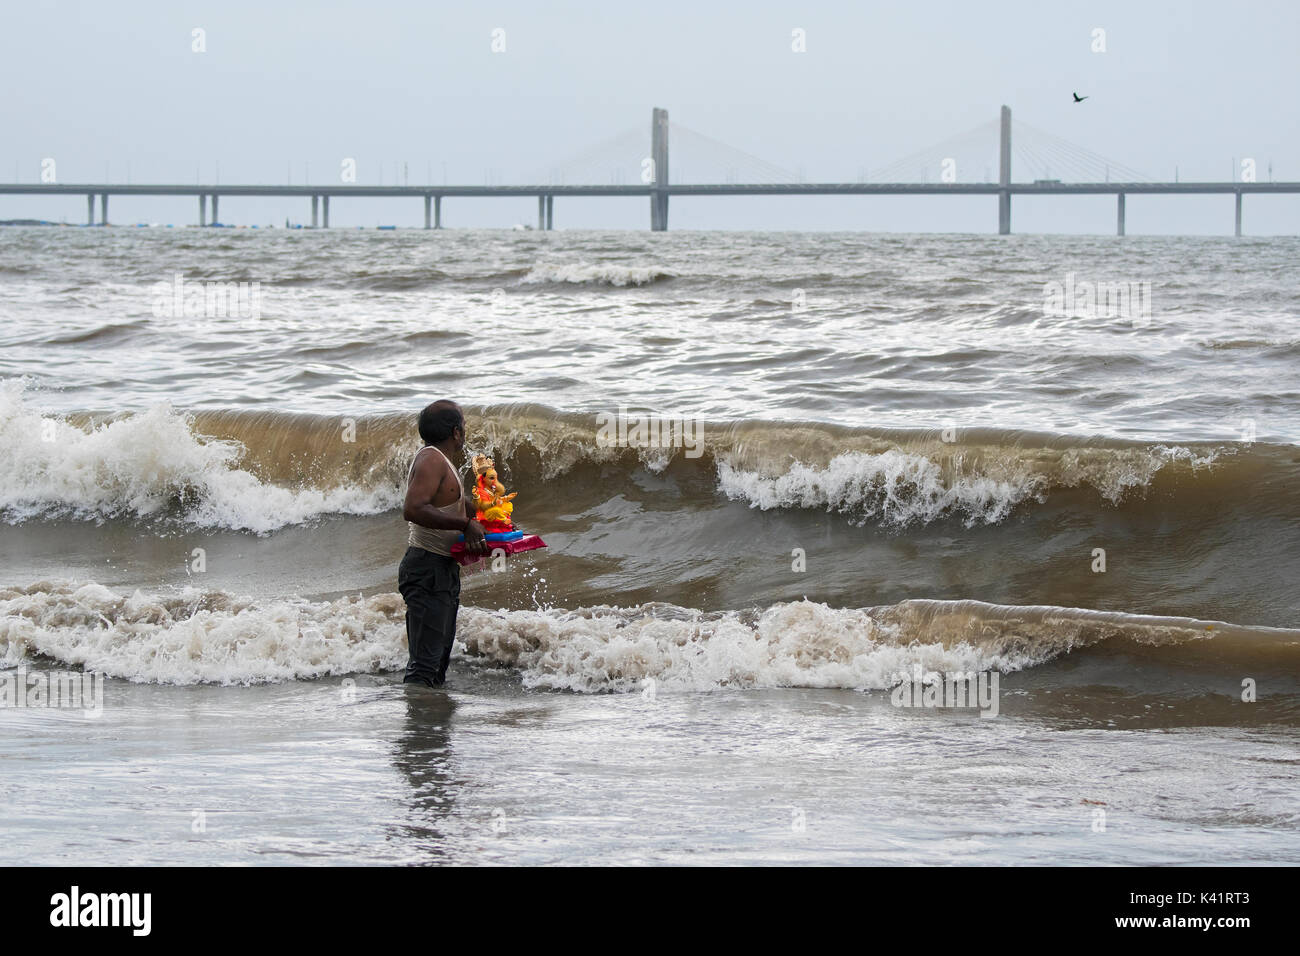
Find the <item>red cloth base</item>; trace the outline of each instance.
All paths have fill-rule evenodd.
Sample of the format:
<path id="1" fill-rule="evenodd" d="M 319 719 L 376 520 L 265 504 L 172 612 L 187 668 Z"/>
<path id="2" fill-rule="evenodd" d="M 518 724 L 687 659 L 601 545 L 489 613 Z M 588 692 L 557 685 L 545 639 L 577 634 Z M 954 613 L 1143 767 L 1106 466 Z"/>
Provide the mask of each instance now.
<path id="1" fill-rule="evenodd" d="M 490 552 L 486 555 L 474 555 L 466 553 L 464 543 L 460 542 L 453 544 L 450 550 L 453 558 L 464 567 L 491 557 L 498 549 L 509 555 L 547 547 L 545 543 L 537 534 L 526 534 L 521 538 L 511 541 L 493 543 L 489 542 Z"/>

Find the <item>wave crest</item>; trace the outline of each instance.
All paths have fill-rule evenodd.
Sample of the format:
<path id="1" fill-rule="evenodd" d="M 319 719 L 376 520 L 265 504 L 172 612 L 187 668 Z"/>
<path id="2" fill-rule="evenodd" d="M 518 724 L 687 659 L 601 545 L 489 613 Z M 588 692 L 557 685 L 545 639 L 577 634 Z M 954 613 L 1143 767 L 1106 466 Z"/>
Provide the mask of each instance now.
<path id="1" fill-rule="evenodd" d="M 617 447 L 598 439 L 597 415 L 559 412 L 535 404 L 467 408 L 468 449 L 492 455 L 510 487 L 531 494 L 556 481 L 576 481 L 617 494 L 640 470 L 673 475 L 759 509 L 818 509 L 895 527 L 959 518 L 968 525 L 1001 523 L 1027 502 L 1043 502 L 1060 489 L 1090 488 L 1111 507 L 1160 487 L 1198 510 L 1249 483 L 1268 492 L 1258 503 L 1266 513 L 1293 513 L 1296 461 L 1293 447 L 1228 443 L 1157 444 L 965 428 L 955 440 L 935 430 L 854 428 L 817 423 L 745 422 L 700 423 L 690 447 Z M 166 519 L 189 525 L 266 533 L 328 514 L 379 514 L 399 506 L 409 461 L 420 446 L 413 413 L 350 417 L 236 410 L 181 412 L 163 404 L 142 412 L 111 415 L 42 416 L 12 384 L 0 387 L 0 519 L 13 523 L 39 516 Z"/>
<path id="2" fill-rule="evenodd" d="M 167 518 L 196 527 L 216 527 L 265 533 L 326 513 L 373 514 L 393 508 L 401 497 L 392 483 L 367 486 L 338 482 L 320 488 L 310 485 L 295 487 L 268 482 L 240 466 L 248 448 L 240 441 L 200 435 L 192 417 L 162 404 L 139 413 L 97 421 L 44 417 L 26 405 L 15 388 L 0 388 L 0 511 L 10 523 L 35 517 L 70 516 L 100 520 L 114 517 Z"/>
<path id="3" fill-rule="evenodd" d="M 572 284 L 605 285 L 621 287 L 646 285 L 662 280 L 675 278 L 675 274 L 653 266 L 633 266 L 617 263 L 600 263 L 577 262 L 573 263 L 544 263 L 533 266 L 520 280 L 521 284 Z"/>
<path id="4" fill-rule="evenodd" d="M 515 669 L 526 687 L 585 692 L 632 692 L 652 678 L 659 689 L 685 691 L 777 687 L 885 689 L 917 666 L 926 672 L 1019 671 L 1117 639 L 1150 648 L 1206 644 L 1237 653 L 1271 653 L 1283 672 L 1294 674 L 1300 631 L 1246 627 L 1186 618 L 1166 618 L 1073 608 L 1000 606 L 973 601 L 914 600 L 873 608 L 833 608 L 804 600 L 748 611 L 705 612 L 671 605 L 494 611 L 464 606 L 458 622 L 457 655 Z M 121 594 L 96 583 L 46 582 L 0 591 L 0 662 L 9 667 L 36 656 L 134 681 L 175 684 L 268 682 L 397 670 L 407 662 L 402 599 L 394 593 L 321 602 L 292 599 L 256 601 L 222 592 L 189 588 L 171 595 Z"/>

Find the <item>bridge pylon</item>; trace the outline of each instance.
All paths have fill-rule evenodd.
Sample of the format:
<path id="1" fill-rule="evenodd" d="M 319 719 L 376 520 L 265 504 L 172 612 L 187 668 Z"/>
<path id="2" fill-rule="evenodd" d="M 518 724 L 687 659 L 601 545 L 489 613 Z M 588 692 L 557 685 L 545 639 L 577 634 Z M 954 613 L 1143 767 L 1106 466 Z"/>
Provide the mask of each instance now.
<path id="1" fill-rule="evenodd" d="M 666 231 L 668 223 L 668 208 L 669 196 L 663 189 L 669 185 L 669 162 L 668 143 L 669 123 L 667 110 L 654 108 L 652 113 L 651 152 L 653 179 L 653 190 L 651 196 L 651 231 Z"/>
<path id="2" fill-rule="evenodd" d="M 1009 235 L 1011 230 L 1011 194 L 1009 189 L 1011 181 L 1011 109 L 1004 104 L 1001 109 L 999 172 L 999 184 L 1002 188 L 998 199 L 999 235 Z"/>

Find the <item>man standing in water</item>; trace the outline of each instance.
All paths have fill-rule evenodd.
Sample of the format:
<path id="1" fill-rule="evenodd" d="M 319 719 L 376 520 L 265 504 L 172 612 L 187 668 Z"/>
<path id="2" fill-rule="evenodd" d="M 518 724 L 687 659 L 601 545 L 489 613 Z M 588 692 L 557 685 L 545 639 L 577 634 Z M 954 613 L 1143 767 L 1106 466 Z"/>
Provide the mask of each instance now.
<path id="1" fill-rule="evenodd" d="M 474 519 L 475 508 L 467 496 L 451 456 L 462 453 L 465 441 L 463 413 L 456 403 L 442 399 L 427 406 L 418 417 L 418 431 L 425 444 L 416 455 L 409 472 L 403 514 L 409 524 L 408 547 L 399 567 L 398 587 L 407 605 L 406 622 L 409 658 L 403 682 L 438 686 L 444 682 L 455 634 L 460 588 L 459 564 L 450 556 L 451 546 L 463 532 L 467 553 L 479 555 L 488 553 L 483 527 Z"/>

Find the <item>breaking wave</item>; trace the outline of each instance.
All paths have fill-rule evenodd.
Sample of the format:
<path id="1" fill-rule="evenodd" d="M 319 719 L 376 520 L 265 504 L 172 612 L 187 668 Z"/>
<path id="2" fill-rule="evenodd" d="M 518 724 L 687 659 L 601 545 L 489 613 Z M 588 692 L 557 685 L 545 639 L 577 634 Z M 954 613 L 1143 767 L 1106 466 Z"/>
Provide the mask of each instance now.
<path id="1" fill-rule="evenodd" d="M 1095 509 L 1120 507 L 1160 492 L 1198 511 L 1229 494 L 1238 500 L 1246 484 L 1256 486 L 1260 516 L 1295 514 L 1298 461 L 1293 446 L 1220 442 L 1148 443 L 985 429 L 946 434 L 936 430 L 868 429 L 820 424 L 758 421 L 701 423 L 690 441 L 662 447 L 613 447 L 598 438 L 597 417 L 525 405 L 467 408 L 470 448 L 492 454 L 510 486 L 528 493 L 558 481 L 579 481 L 617 495 L 639 470 L 670 477 L 759 509 L 821 510 L 844 515 L 850 522 L 899 528 L 955 518 L 970 525 L 998 523 L 1067 489 L 1091 490 Z M 400 504 L 406 470 L 419 445 L 411 414 L 349 417 L 254 411 L 180 411 L 164 404 L 136 413 L 43 416 L 17 387 L 0 387 L 0 519 L 10 524 L 45 517 L 145 519 L 263 534 L 328 515 L 370 515 L 390 511 Z"/>
<path id="2" fill-rule="evenodd" d="M 538 264 L 533 267 L 519 280 L 523 284 L 538 284 L 555 283 L 605 285 L 621 287 L 646 285 L 662 280 L 675 278 L 675 274 L 652 266 L 631 266 L 615 263 L 598 263 L 578 262 L 572 263 Z"/>
<path id="3" fill-rule="evenodd" d="M 884 689 L 918 666 L 925 672 L 1020 671 L 1114 641 L 1145 649 L 1208 647 L 1268 669 L 1268 662 L 1294 674 L 1300 647 L 1300 631 L 1249 627 L 1177 617 L 1156 617 L 1072 608 L 999 606 L 972 601 L 915 600 L 872 608 L 834 608 L 804 600 L 746 611 L 705 612 L 663 603 L 626 607 L 493 611 L 464 606 L 458 624 L 458 656 L 517 671 L 524 686 L 586 693 L 636 691 L 651 677 L 660 689 L 686 691 L 777 687 Z M 0 667 L 43 659 L 137 682 L 242 684 L 393 671 L 405 666 L 404 604 L 398 594 L 356 596 L 321 602 L 293 599 L 255 601 L 228 593 L 189 588 L 169 594 L 121 593 L 93 582 L 42 581 L 24 588 L 0 589 Z"/>

